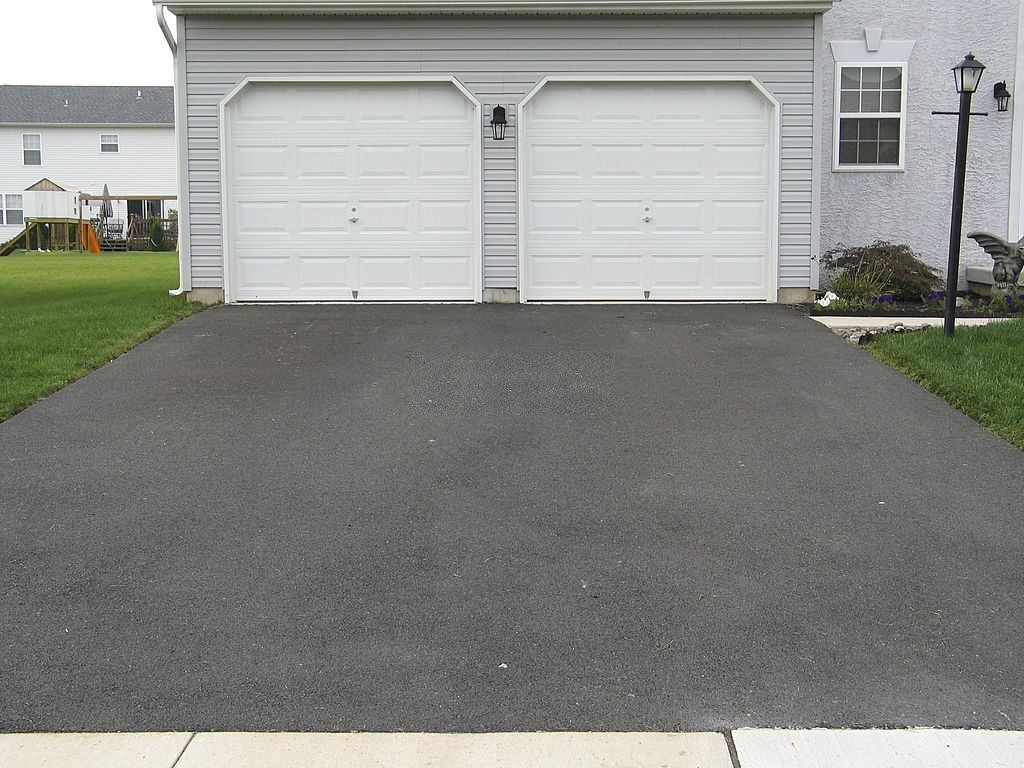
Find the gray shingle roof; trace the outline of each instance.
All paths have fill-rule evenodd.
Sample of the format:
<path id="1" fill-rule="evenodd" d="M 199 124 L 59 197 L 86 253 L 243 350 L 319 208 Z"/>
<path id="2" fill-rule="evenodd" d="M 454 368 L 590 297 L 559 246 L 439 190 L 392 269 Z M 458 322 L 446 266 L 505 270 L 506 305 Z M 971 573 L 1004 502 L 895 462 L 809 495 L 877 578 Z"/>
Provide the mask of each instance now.
<path id="1" fill-rule="evenodd" d="M 169 125 L 174 123 L 173 88 L 164 86 L 60 86 L 0 85 L 0 124 L 157 125 Z"/>

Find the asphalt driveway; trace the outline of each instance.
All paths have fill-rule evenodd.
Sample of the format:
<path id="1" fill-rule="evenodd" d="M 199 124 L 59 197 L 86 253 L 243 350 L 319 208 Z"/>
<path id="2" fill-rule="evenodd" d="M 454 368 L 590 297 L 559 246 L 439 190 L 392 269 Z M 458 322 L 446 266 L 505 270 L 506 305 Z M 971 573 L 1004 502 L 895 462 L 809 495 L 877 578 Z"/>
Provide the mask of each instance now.
<path id="1" fill-rule="evenodd" d="M 687 730 L 750 726 L 905 725 L 1024 727 L 1021 667 L 1024 660 L 1024 455 L 913 384 L 789 308 L 758 306 L 226 306 L 194 316 L 0 426 L 0 730 Z"/>

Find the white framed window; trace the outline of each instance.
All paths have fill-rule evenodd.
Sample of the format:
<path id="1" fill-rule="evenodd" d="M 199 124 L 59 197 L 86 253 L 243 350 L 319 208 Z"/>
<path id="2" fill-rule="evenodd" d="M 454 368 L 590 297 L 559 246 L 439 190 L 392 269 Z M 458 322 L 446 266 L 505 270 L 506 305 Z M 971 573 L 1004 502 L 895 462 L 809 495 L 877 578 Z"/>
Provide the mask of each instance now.
<path id="1" fill-rule="evenodd" d="M 41 134 L 28 134 L 23 134 L 23 164 L 26 166 L 41 166 Z"/>
<path id="2" fill-rule="evenodd" d="M 100 138 L 101 140 L 101 153 L 119 153 L 119 135 L 115 134 L 102 134 Z"/>
<path id="3" fill-rule="evenodd" d="M 12 225 L 16 225 L 20 226 L 24 224 L 24 217 L 23 196 L 20 194 L 7 194 L 0 196 L 0 224 Z"/>
<path id="4" fill-rule="evenodd" d="M 906 109 L 906 79 L 907 68 L 905 63 L 843 63 L 836 66 L 833 171 L 903 171 L 905 159 Z"/>

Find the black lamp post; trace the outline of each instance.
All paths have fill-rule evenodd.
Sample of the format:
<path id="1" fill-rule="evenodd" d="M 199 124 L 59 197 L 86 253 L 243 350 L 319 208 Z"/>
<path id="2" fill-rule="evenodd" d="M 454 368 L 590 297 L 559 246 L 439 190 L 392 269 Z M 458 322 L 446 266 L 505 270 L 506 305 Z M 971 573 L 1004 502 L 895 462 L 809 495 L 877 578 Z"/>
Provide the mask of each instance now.
<path id="1" fill-rule="evenodd" d="M 953 68 L 953 72 L 957 90 L 960 95 L 954 180 L 948 260 L 947 267 L 947 280 L 944 325 L 945 336 L 950 338 L 954 336 L 956 301 L 956 294 L 958 283 L 963 213 L 966 165 L 972 96 L 977 89 L 985 66 L 969 53 L 962 62 Z"/>

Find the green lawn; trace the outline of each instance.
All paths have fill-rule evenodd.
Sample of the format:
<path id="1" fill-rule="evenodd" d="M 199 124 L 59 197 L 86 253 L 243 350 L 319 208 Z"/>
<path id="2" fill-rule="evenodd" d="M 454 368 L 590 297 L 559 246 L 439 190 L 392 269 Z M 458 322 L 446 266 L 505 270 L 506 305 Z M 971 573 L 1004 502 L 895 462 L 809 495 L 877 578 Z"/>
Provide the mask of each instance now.
<path id="1" fill-rule="evenodd" d="M 176 253 L 45 254 L 18 252 L 0 259 L 0 421 L 107 362 L 180 319 L 201 310 L 202 306 L 167 294 L 179 284 Z"/>
<path id="2" fill-rule="evenodd" d="M 946 340 L 939 328 L 910 333 L 884 335 L 871 342 L 867 347 L 876 357 L 909 376 L 1018 447 L 1024 450 L 1024 319 L 978 327 L 957 327 L 953 341 Z"/>

